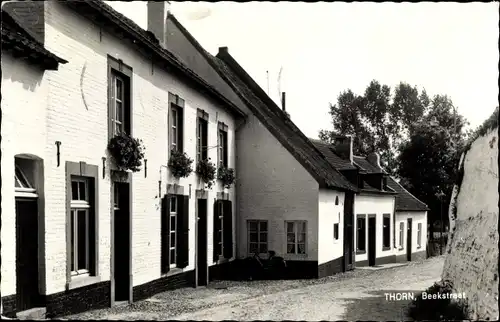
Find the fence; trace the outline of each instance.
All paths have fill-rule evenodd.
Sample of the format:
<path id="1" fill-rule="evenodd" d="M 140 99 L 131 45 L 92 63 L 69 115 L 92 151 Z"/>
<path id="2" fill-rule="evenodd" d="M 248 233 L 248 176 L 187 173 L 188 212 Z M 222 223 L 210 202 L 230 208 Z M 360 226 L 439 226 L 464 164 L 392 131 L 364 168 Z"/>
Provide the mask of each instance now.
<path id="1" fill-rule="evenodd" d="M 448 239 L 448 233 L 443 233 L 441 237 L 441 233 L 436 233 L 436 232 L 432 235 L 434 236 L 429 236 L 428 242 L 427 245 L 427 257 L 439 256 L 440 255 L 445 254 L 446 250 L 446 247 Z"/>

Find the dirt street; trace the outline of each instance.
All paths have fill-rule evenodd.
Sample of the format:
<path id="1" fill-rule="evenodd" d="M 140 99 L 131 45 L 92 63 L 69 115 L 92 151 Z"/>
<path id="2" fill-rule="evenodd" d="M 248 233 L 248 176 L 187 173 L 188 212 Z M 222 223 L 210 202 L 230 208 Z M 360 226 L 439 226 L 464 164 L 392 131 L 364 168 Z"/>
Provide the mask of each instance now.
<path id="1" fill-rule="evenodd" d="M 414 292 L 416 295 L 440 279 L 444 257 L 436 257 L 420 262 L 413 262 L 405 266 L 372 271 L 362 269 L 317 280 L 235 282 L 215 282 L 206 288 L 186 288 L 159 294 L 150 299 L 142 301 L 126 306 L 88 312 L 68 317 L 70 319 L 88 319 L 133 320 L 137 319 L 162 320 L 170 319 L 179 320 L 314 320 L 408 320 L 405 313 L 409 300 L 393 301 L 386 299 L 386 293 Z"/>

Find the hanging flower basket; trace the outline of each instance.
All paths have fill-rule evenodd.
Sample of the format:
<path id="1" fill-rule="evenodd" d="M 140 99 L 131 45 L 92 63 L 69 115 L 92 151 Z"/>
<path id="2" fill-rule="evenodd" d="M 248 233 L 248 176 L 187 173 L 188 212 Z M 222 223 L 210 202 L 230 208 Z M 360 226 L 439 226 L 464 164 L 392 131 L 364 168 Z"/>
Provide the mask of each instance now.
<path id="1" fill-rule="evenodd" d="M 168 164 L 168 166 L 172 174 L 175 178 L 188 177 L 193 171 L 192 164 L 193 160 L 189 158 L 187 154 L 177 151 L 172 150 L 170 158 Z"/>
<path id="2" fill-rule="evenodd" d="M 119 171 L 131 170 L 132 172 L 136 172 L 140 171 L 140 167 L 142 166 L 142 162 L 144 155 L 145 148 L 143 144 L 142 140 L 134 138 L 127 134 L 123 133 L 113 137 L 109 142 L 107 148 L 115 163 Z"/>
<path id="3" fill-rule="evenodd" d="M 217 177 L 219 181 L 220 180 L 222 181 L 223 187 L 229 189 L 234 182 L 235 180 L 234 169 L 232 168 L 225 168 L 227 167 L 221 165 L 218 169 Z"/>
<path id="4" fill-rule="evenodd" d="M 213 185 L 215 180 L 216 170 L 217 170 L 215 164 L 211 162 L 209 157 L 209 159 L 201 160 L 198 163 L 196 168 L 196 172 L 207 186 L 209 190 L 210 189 L 211 189 Z"/>

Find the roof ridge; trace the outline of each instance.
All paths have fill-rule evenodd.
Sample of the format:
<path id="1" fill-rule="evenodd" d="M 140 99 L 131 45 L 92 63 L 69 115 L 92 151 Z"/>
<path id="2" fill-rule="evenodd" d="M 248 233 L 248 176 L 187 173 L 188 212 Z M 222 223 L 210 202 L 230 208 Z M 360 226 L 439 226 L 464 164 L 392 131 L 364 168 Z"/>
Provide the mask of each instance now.
<path id="1" fill-rule="evenodd" d="M 420 199 L 415 196 L 410 192 L 402 185 L 397 181 L 396 180 L 393 176 L 388 176 L 399 186 L 407 193 L 417 201 L 426 206 L 427 208 L 428 206 L 428 205 L 420 200 Z"/>

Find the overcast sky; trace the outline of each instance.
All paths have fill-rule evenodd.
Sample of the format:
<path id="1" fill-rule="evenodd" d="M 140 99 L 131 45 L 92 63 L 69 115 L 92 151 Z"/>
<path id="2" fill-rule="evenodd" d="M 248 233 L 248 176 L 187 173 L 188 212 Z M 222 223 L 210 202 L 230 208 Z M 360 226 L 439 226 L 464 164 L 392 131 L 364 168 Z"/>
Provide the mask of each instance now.
<path id="1" fill-rule="evenodd" d="M 278 103 L 278 74 L 282 67 L 281 90 L 287 92 L 287 109 L 296 125 L 308 136 L 316 137 L 320 129 L 331 129 L 331 120 L 328 114 L 330 102 L 335 103 L 339 93 L 349 88 L 360 95 L 373 78 L 393 88 L 401 81 L 426 89 L 429 95 L 448 94 L 460 111 L 475 126 L 481 124 L 493 111 L 498 104 L 499 12 L 498 3 L 299 3 L 285 2 L 276 3 L 256 2 L 243 3 L 223 2 L 214 3 L 200 2 L 171 2 L 171 11 L 208 52 L 216 54 L 219 46 L 227 46 L 230 53 L 267 92 L 267 74 L 268 70 L 270 95 Z M 146 27 L 146 1 L 130 2 L 108 2 L 117 10 L 131 18 L 142 27 Z"/>

